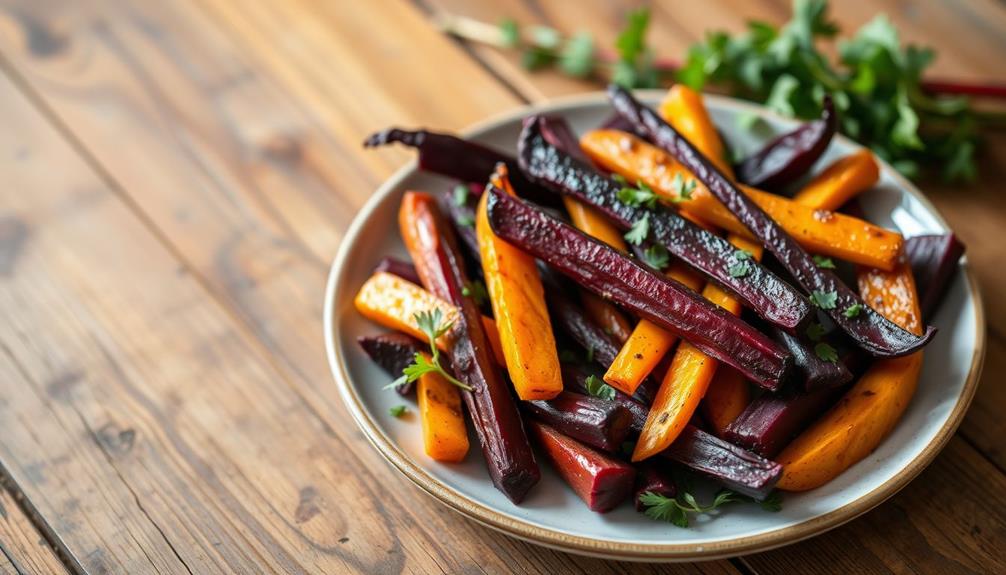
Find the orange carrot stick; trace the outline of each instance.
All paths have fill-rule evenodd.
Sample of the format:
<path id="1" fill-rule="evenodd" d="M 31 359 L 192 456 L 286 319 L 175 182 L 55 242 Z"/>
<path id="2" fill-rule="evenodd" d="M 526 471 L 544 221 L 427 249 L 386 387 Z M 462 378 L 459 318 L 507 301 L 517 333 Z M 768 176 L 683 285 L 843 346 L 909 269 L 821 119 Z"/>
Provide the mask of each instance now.
<path id="1" fill-rule="evenodd" d="M 879 168 L 872 152 L 866 148 L 836 161 L 815 177 L 794 196 L 794 201 L 817 209 L 836 210 L 855 196 L 874 185 L 879 178 Z"/>
<path id="2" fill-rule="evenodd" d="M 658 108 L 659 114 L 699 150 L 710 159 L 712 163 L 730 178 L 734 178 L 733 168 L 726 158 L 724 145 L 715 126 L 712 122 L 700 93 L 682 84 L 674 84 Z"/>
<path id="3" fill-rule="evenodd" d="M 464 460 L 469 448 L 469 442 L 458 388 L 446 380 L 438 373 L 432 372 L 422 375 L 417 381 L 417 398 L 425 451 L 428 456 L 437 461 L 455 463 Z"/>
<path id="4" fill-rule="evenodd" d="M 778 488 L 790 491 L 806 491 L 823 485 L 874 451 L 898 422 L 915 392 L 923 360 L 923 352 L 919 351 L 904 357 L 876 361 L 834 407 L 784 449 L 776 459 L 784 466 L 784 473 L 778 484 Z M 859 270 L 859 285 L 862 298 L 884 316 L 917 335 L 923 332 L 917 295 L 910 267 L 902 262 L 891 273 L 880 270 Z"/>
<path id="5" fill-rule="evenodd" d="M 557 350 L 545 301 L 544 292 L 534 258 L 496 237 L 491 228 L 486 215 L 486 201 L 489 194 L 483 194 L 476 211 L 476 231 L 485 281 L 489 294 L 508 372 L 518 396 L 521 400 L 551 399 L 560 393 L 563 387 Z M 493 177 L 494 184 L 513 195 L 502 163 Z"/>
<path id="6" fill-rule="evenodd" d="M 750 385 L 745 377 L 731 366 L 721 365 L 717 370 L 700 405 L 701 413 L 715 435 L 722 438 L 727 428 L 745 409 L 751 401 Z"/>
<path id="7" fill-rule="evenodd" d="M 377 272 L 366 281 L 361 287 L 354 300 L 354 305 L 361 315 L 385 327 L 411 335 L 425 342 L 427 337 L 419 327 L 414 317 L 416 313 L 440 309 L 445 323 L 456 323 L 458 313 L 454 306 L 417 285 L 387 272 Z M 482 320 L 491 346 L 498 363 L 504 364 L 504 355 L 495 322 L 490 318 L 483 316 Z M 445 350 L 450 334 L 446 334 L 437 340 L 437 348 Z"/>
<path id="8" fill-rule="evenodd" d="M 619 174 L 631 181 L 643 181 L 666 200 L 676 202 L 679 208 L 723 229 L 751 238 L 751 234 L 690 172 L 664 151 L 630 134 L 612 130 L 595 130 L 584 135 L 580 142 L 583 149 L 593 161 L 604 168 Z M 741 185 L 742 190 L 809 251 L 869 266 L 888 270 L 894 267 L 903 242 L 901 235 L 847 215 L 813 208 L 786 198 Z M 675 181 L 696 182 L 689 199 L 680 197 Z"/>
<path id="9" fill-rule="evenodd" d="M 663 357 L 674 345 L 678 340 L 677 336 L 644 319 L 639 321 L 603 377 L 604 381 L 616 389 L 630 395 L 634 394 L 638 387 L 655 368 Z M 667 274 L 671 278 L 677 280 L 697 292 L 703 284 L 703 277 L 684 264 L 674 263 Z"/>

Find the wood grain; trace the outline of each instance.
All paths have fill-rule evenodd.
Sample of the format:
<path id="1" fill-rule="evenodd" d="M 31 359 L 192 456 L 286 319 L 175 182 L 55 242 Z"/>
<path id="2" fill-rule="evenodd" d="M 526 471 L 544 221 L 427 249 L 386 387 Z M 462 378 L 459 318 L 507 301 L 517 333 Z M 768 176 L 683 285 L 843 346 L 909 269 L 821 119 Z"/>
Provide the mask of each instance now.
<path id="1" fill-rule="evenodd" d="M 50 62 L 25 53 L 14 65 L 32 63 L 25 78 L 33 85 L 45 89 L 40 97 L 74 141 L 95 154 L 90 159 L 113 191 L 149 225 L 161 241 L 170 235 L 169 250 L 183 257 L 175 271 L 213 290 L 214 294 L 179 296 L 183 300 L 167 306 L 183 311 L 191 305 L 214 308 L 205 301 L 217 297 L 243 321 L 250 317 L 270 324 L 292 357 L 279 356 L 280 368 L 301 385 L 319 385 L 316 400 L 333 425 L 327 432 L 340 437 L 347 444 L 308 445 L 312 458 L 299 446 L 286 456 L 310 461 L 349 449 L 364 456 L 363 462 L 344 457 L 338 471 L 361 476 L 356 482 L 344 479 L 325 481 L 326 489 L 314 485 L 274 496 L 278 501 L 295 500 L 287 512 L 313 522 L 326 538 L 335 539 L 347 527 L 336 528 L 313 510 L 323 503 L 351 511 L 356 516 L 383 516 L 371 507 L 382 499 L 396 500 L 400 514 L 386 519 L 412 536 L 363 532 L 337 544 L 349 554 L 361 550 L 360 565 L 337 564 L 340 573 L 355 567 L 362 572 L 395 571 L 404 553 L 420 572 L 441 570 L 452 572 L 471 568 L 476 562 L 489 569 L 506 570 L 505 557 L 530 557 L 532 571 L 548 569 L 560 555 L 507 539 L 486 537 L 485 530 L 443 510 L 412 490 L 390 489 L 386 495 L 364 494 L 346 484 L 405 486 L 403 478 L 391 472 L 356 432 L 341 423 L 348 419 L 331 394 L 320 341 L 320 305 L 325 266 L 312 258 L 288 256 L 273 268 L 267 242 L 253 241 L 261 228 L 278 237 L 274 244 L 293 241 L 256 209 L 256 190 L 239 185 L 221 186 L 237 179 L 233 173 L 222 170 L 203 175 L 211 167 L 240 164 L 240 159 L 229 155 L 236 128 L 226 123 L 230 115 L 242 112 L 225 107 L 216 111 L 220 116 L 200 115 L 205 100 L 187 93 L 187 86 L 162 87 L 123 63 L 125 53 L 142 54 L 148 67 L 158 65 L 157 51 L 166 52 L 188 42 L 187 50 L 224 50 L 220 45 L 206 46 L 197 43 L 225 39 L 202 23 L 197 13 L 180 9 L 157 12 L 158 34 L 129 27 L 138 21 L 153 27 L 151 14 L 124 14 L 121 27 L 106 19 L 99 35 L 90 36 L 95 28 L 86 13 L 70 11 L 74 25 L 50 25 L 64 31 L 86 55 L 82 73 L 68 74 L 60 61 Z M 200 529 L 195 535 L 186 533 L 181 525 L 161 517 L 161 509 L 149 510 L 166 540 L 187 550 L 183 561 L 194 571 L 220 569 L 220 563 L 203 562 L 203 542 L 191 539 L 211 530 L 234 510 L 220 509 L 217 515 L 187 518 Z M 276 432 L 287 425 L 241 406 L 228 413 L 214 412 L 223 427 L 254 428 L 256 445 L 318 434 L 310 430 Z M 318 425 L 302 407 L 292 408 L 297 401 L 285 387 L 291 383 L 273 373 L 268 384 L 259 377 L 243 382 L 241 394 L 253 397 L 257 390 L 281 398 L 284 416 Z M 401 540 L 393 545 L 394 561 L 378 566 L 363 562 L 363 550 L 380 558 L 386 551 L 373 542 Z M 185 399 L 195 382 L 173 388 L 169 398 L 151 390 L 151 409 L 159 408 L 159 401 Z M 157 114 L 158 106 L 171 107 L 181 117 L 211 122 L 174 125 Z M 247 74 L 244 69 L 213 69 L 205 60 L 200 80 L 213 86 L 212 75 Z M 620 566 L 579 558 L 577 569 L 616 573 Z M 209 358 L 244 364 L 249 358 L 231 348 L 212 353 Z M 132 490 L 152 479 L 142 469 L 132 467 L 126 481 Z M 236 569 L 254 559 L 241 556 L 224 542 L 228 566 Z M 449 552 L 437 545 L 409 545 L 409 540 L 442 541 L 445 546 L 467 540 L 461 551 Z M 156 354 L 163 361 L 185 367 L 193 360 L 161 349 Z M 170 458 L 181 457 L 172 441 L 163 441 L 151 449 L 151 455 L 166 453 Z M 278 114 L 297 108 L 279 96 L 263 101 Z M 99 227 L 110 230 L 105 241 L 137 233 L 106 222 Z M 295 465 L 259 462 L 265 468 L 277 467 L 297 477 L 304 472 Z M 202 437 L 192 440 L 201 447 L 210 442 L 220 458 L 230 455 L 231 446 L 225 449 Z M 229 339 L 242 340 L 241 329 L 229 325 L 218 330 Z M 190 149 L 186 145 L 220 131 L 220 140 Z M 702 567 L 713 572 L 734 572 L 724 561 Z M 123 156 L 117 152 L 124 137 L 135 143 L 135 149 Z M 266 83 L 246 97 L 264 99 L 271 95 Z M 188 77 L 166 66 L 157 76 L 183 79 Z M 255 320 L 247 324 L 263 340 L 267 333 Z M 254 352 L 269 355 L 273 332 L 264 347 L 255 345 Z M 175 217 L 187 201 L 189 217 Z M 99 104 L 110 93 L 117 106 Z M 215 474 L 219 468 L 204 463 L 200 467 Z M 282 554 L 288 562 L 304 552 Z M 310 288 L 317 297 L 305 297 L 301 290 Z M 273 527 L 267 526 L 255 537 L 265 537 Z M 300 175 L 312 167 L 290 167 Z M 129 94 L 132 99 L 118 100 L 116 94 Z M 124 262 L 120 272 L 139 262 Z M 122 331 L 109 340 L 127 339 Z M 272 397 L 262 400 L 270 405 L 278 402 Z M 76 62 L 72 52 L 61 56 Z M 235 246 L 234 236 L 247 243 Z M 293 184 L 283 193 L 296 193 Z M 110 388 L 102 393 L 124 393 Z M 115 349 L 109 354 L 119 363 Z M 95 385 L 89 378 L 83 388 Z M 373 469 L 373 478 L 362 470 Z M 214 94 L 200 94 L 211 100 Z M 160 137 L 167 132 L 175 138 Z"/>
<path id="2" fill-rule="evenodd" d="M 0 467 L 38 513 L 11 526 L 0 517 L 0 548 L 26 551 L 0 555 L 0 572 L 47 572 L 51 555 L 27 548 L 34 527 L 50 530 L 70 567 L 83 572 L 337 572 L 704 573 L 846 571 L 978 572 L 1003 569 L 994 549 L 1002 548 L 1003 391 L 990 380 L 1006 353 L 1006 338 L 993 326 L 1006 309 L 988 297 L 992 328 L 987 375 L 963 432 L 936 464 L 893 501 L 832 535 L 732 564 L 725 561 L 673 567 L 620 564 L 558 553 L 494 534 L 435 503 L 390 469 L 355 429 L 332 390 L 321 342 L 321 304 L 326 268 L 354 212 L 376 185 L 409 157 L 402 150 L 362 151 L 358 142 L 371 130 L 393 124 L 456 129 L 519 104 L 588 89 L 595 84 L 524 72 L 512 56 L 446 39 L 430 23 L 435 11 L 448 8 L 493 21 L 506 15 L 568 29 L 590 29 L 609 46 L 630 3 L 589 0 L 573 10 L 561 2 L 380 1 L 355 4 L 217 0 L 131 3 L 108 1 L 37 0 L 0 2 L 0 120 L 0 161 L 6 181 L 0 199 L 0 401 Z M 1005 25 L 1002 6 L 987 0 L 967 4 L 890 1 L 869 4 L 835 3 L 838 19 L 847 27 L 866 20 L 878 6 L 888 9 L 907 38 L 935 42 L 942 53 L 936 71 L 967 79 L 996 78 Z M 1006 289 L 998 248 L 1004 213 L 995 209 L 998 191 L 990 183 L 971 191 L 934 187 L 931 195 L 964 237 L 986 295 Z M 779 22 L 789 12 L 785 0 L 715 0 L 696 10 L 686 2 L 655 3 L 653 41 L 660 52 L 678 54 L 709 25 L 737 30 L 750 15 Z M 1006 141 L 991 141 L 985 183 L 1002 180 Z"/>
<path id="3" fill-rule="evenodd" d="M 6 490 L 0 484 L 0 567 L 0 573 L 17 573 L 21 575 L 45 575 L 70 573 L 60 561 L 44 537 L 32 523 L 10 492 Z"/>

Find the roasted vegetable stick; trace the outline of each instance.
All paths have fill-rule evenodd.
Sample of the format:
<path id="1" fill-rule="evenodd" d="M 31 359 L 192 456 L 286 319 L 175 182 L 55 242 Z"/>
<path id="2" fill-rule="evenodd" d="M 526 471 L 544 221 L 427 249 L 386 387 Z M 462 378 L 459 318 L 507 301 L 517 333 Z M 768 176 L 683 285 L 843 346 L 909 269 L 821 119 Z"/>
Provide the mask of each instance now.
<path id="1" fill-rule="evenodd" d="M 585 310 L 604 332 L 610 336 L 616 344 L 621 345 L 627 340 L 633 328 L 625 316 L 610 302 L 595 294 L 584 290 L 580 290 L 581 302 Z"/>
<path id="2" fill-rule="evenodd" d="M 703 398 L 719 366 L 718 361 L 686 342 L 677 349 L 650 410 L 649 416 L 632 455 L 633 461 L 641 461 L 667 448 L 678 436 L 691 419 Z M 738 301 L 715 284 L 710 282 L 704 289 L 702 295 L 712 303 L 738 316 L 742 308 Z M 762 255 L 761 247 L 738 236 L 731 236 L 730 240 L 737 248 L 750 254 L 751 259 L 758 261 Z"/>
<path id="3" fill-rule="evenodd" d="M 580 145 L 595 163 L 626 178 L 630 182 L 640 181 L 648 185 L 666 200 L 674 203 L 683 211 L 726 230 L 752 238 L 752 233 L 686 168 L 665 151 L 635 136 L 622 132 L 598 130 L 583 134 Z M 809 207 L 787 198 L 741 185 L 741 190 L 808 251 L 865 265 L 891 269 L 904 242 L 901 235 L 847 215 Z M 688 199 L 682 197 L 678 190 L 677 181 L 697 182 Z"/>
<path id="4" fill-rule="evenodd" d="M 404 369 L 413 363 L 415 354 L 429 348 L 428 344 L 424 345 L 414 338 L 405 334 L 395 332 L 373 336 L 362 336 L 357 339 L 358 343 L 368 356 L 395 380 L 402 376 Z M 403 396 L 411 395 L 415 388 L 415 381 L 403 383 L 395 387 L 396 392 Z"/>
<path id="5" fill-rule="evenodd" d="M 632 420 L 632 416 L 628 409 L 614 402 L 604 399 L 565 391 L 553 399 L 546 401 L 537 400 L 524 403 L 523 408 L 535 418 L 568 436 L 590 446 L 604 451 L 613 452 L 620 449 L 630 430 Z"/>
<path id="6" fill-rule="evenodd" d="M 439 374 L 431 372 L 420 376 L 416 383 L 418 405 L 423 435 L 425 453 L 436 461 L 456 463 L 464 459 L 470 447 L 463 413 L 461 407 L 460 389 L 449 382 Z"/>
<path id="7" fill-rule="evenodd" d="M 384 257 L 375 268 L 373 272 L 386 272 L 406 280 L 414 284 L 419 285 L 421 281 L 416 273 L 414 266 L 409 262 L 393 257 Z"/>
<path id="8" fill-rule="evenodd" d="M 591 510 L 600 513 L 609 511 L 631 495 L 636 473 L 633 467 L 578 442 L 541 423 L 529 422 L 529 427 L 537 442 L 558 473 Z"/>
<path id="9" fill-rule="evenodd" d="M 652 493 L 673 499 L 677 494 L 677 487 L 670 472 L 662 466 L 660 461 L 651 460 L 637 465 L 637 476 L 634 494 L 634 505 L 637 511 L 644 511 L 645 507 L 640 498 L 647 493 Z"/>
<path id="10" fill-rule="evenodd" d="M 721 365 L 717 369 L 715 374 L 707 389 L 700 406 L 700 412 L 711 430 L 717 437 L 724 438 L 728 427 L 734 421 L 742 414 L 751 401 L 751 393 L 746 378 L 736 370 L 728 366 Z"/>
<path id="11" fill-rule="evenodd" d="M 440 309 L 446 323 L 456 323 L 457 311 L 454 306 L 424 289 L 396 275 L 386 272 L 377 272 L 363 284 L 353 303 L 361 315 L 387 328 L 406 333 L 421 340 L 425 340 L 426 336 L 419 327 L 415 318 L 415 313 Z M 482 315 L 482 323 L 495 359 L 501 365 L 505 365 L 505 360 L 495 321 Z M 446 335 L 437 341 L 437 347 L 446 352 L 447 346 Z"/>
<path id="12" fill-rule="evenodd" d="M 879 167 L 871 151 L 866 148 L 844 157 L 834 162 L 804 186 L 793 198 L 795 202 L 822 210 L 836 210 L 860 193 L 874 185 L 879 180 Z"/>
<path id="13" fill-rule="evenodd" d="M 868 352 L 877 357 L 895 357 L 905 355 L 924 347 L 936 332 L 931 326 L 922 337 L 900 327 L 869 307 L 833 273 L 825 269 L 820 269 L 808 253 L 750 197 L 744 193 L 672 127 L 655 113 L 641 104 L 625 88 L 611 84 L 607 90 L 616 110 L 634 122 L 640 130 L 645 130 L 659 146 L 674 155 L 742 223 L 816 301 L 819 308 L 826 312 L 836 324 Z M 851 309 L 859 310 L 856 314 L 851 313 Z"/>
<path id="14" fill-rule="evenodd" d="M 503 350 L 507 369 L 518 397 L 523 400 L 550 399 L 562 392 L 562 381 L 557 350 L 545 301 L 544 291 L 534 259 L 494 235 L 487 220 L 485 204 L 487 196 L 483 194 L 476 212 L 476 230 L 483 272 Z M 509 194 L 514 194 L 506 177 L 506 165 L 500 164 L 493 178 Z"/>
<path id="15" fill-rule="evenodd" d="M 806 491 L 823 485 L 871 453 L 890 432 L 901 417 L 916 389 L 923 359 L 923 352 L 919 351 L 907 356 L 876 361 L 861 378 L 841 399 L 838 404 L 801 434 L 780 453 L 778 460 L 785 468 L 778 488 L 791 491 Z M 907 263 L 902 263 L 892 272 L 877 270 L 860 270 L 859 281 L 862 297 L 888 318 L 915 334 L 921 333 L 923 324 L 911 269 Z"/>
<path id="16" fill-rule="evenodd" d="M 457 378 L 473 389 L 462 394 L 478 435 L 493 484 L 515 503 L 519 503 L 531 487 L 539 481 L 540 473 L 508 385 L 492 360 L 492 354 L 479 312 L 473 300 L 463 295 L 464 288 L 468 283 L 457 241 L 438 209 L 433 196 L 419 192 L 407 192 L 403 197 L 399 213 L 399 222 L 403 239 L 424 285 L 434 294 L 449 301 L 457 307 L 457 328 L 448 332 L 447 351 Z"/>
<path id="17" fill-rule="evenodd" d="M 958 265 L 958 261 L 965 251 L 965 247 L 953 233 L 941 235 L 928 235 L 909 238 L 906 242 L 905 257 L 912 269 L 921 303 L 920 307 L 924 319 L 930 317 L 949 286 Z"/>
<path id="18" fill-rule="evenodd" d="M 781 135 L 741 162 L 736 168 L 736 180 L 747 185 L 773 191 L 777 191 L 800 178 L 808 171 L 826 150 L 837 129 L 837 118 L 831 98 L 825 95 L 821 118 L 800 125 L 797 129 Z M 716 166 L 721 167 L 714 159 L 710 157 Z M 702 151 L 709 157 L 709 151 Z"/>
<path id="19" fill-rule="evenodd" d="M 719 439 L 689 424 L 680 436 L 662 455 L 712 478 L 730 489 L 759 500 L 765 499 L 783 475 L 785 469 L 779 463 L 769 460 Z"/>
<path id="20" fill-rule="evenodd" d="M 619 200 L 621 186 L 548 143 L 540 133 L 539 119 L 531 118 L 525 124 L 518 147 L 521 168 L 529 178 L 553 191 L 575 197 L 599 209 L 625 230 L 637 226 L 645 220 L 649 238 L 665 247 L 671 254 L 725 285 L 744 301 L 746 305 L 765 319 L 786 329 L 796 330 L 809 321 L 812 311 L 806 299 L 794 288 L 758 264 L 753 264 L 743 277 L 731 274 L 730 269 L 740 263 L 741 256 L 735 248 L 722 238 L 710 233 L 671 210 L 658 207 L 650 209 L 642 205 L 630 205 Z"/>
<path id="21" fill-rule="evenodd" d="M 675 84 L 669 90 L 667 95 L 658 108 L 660 115 L 669 121 L 715 164 L 718 168 L 730 177 L 734 176 L 733 168 L 727 160 L 723 142 L 705 107 L 702 94 L 683 84 Z"/>
<path id="22" fill-rule="evenodd" d="M 624 344 L 604 375 L 604 381 L 616 389 L 630 395 L 634 393 L 641 383 L 648 377 L 664 356 L 678 340 L 676 335 L 667 331 L 647 320 L 640 320 Z M 666 275 L 695 291 L 701 289 L 703 278 L 683 264 L 674 264 Z"/>
<path id="23" fill-rule="evenodd" d="M 489 222 L 497 236 L 538 258 L 593 291 L 604 294 L 628 309 L 679 335 L 707 353 L 740 369 L 754 381 L 775 390 L 789 371 L 792 358 L 762 334 L 734 316 L 710 303 L 679 283 L 653 273 L 620 253 L 519 199 L 490 189 L 487 207 Z"/>

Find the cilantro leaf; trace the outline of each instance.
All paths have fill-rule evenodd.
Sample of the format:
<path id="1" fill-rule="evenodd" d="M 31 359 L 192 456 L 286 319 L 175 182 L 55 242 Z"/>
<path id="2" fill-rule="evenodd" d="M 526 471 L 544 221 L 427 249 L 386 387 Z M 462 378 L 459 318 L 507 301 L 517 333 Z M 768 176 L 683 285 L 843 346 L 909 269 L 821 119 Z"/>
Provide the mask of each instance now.
<path id="1" fill-rule="evenodd" d="M 838 361 L 838 354 L 834 347 L 824 342 L 820 342 L 815 345 L 814 351 L 817 357 L 825 361 L 834 363 Z"/>
<path id="2" fill-rule="evenodd" d="M 587 391 L 589 395 L 600 398 L 610 400 L 615 398 L 616 391 L 610 386 L 605 383 L 600 379 L 593 375 L 589 375 L 584 382 Z"/>
<path id="3" fill-rule="evenodd" d="M 649 233 L 649 211 L 644 216 L 635 222 L 629 232 L 624 235 L 625 240 L 634 245 L 640 245 L 645 241 Z"/>
<path id="4" fill-rule="evenodd" d="M 811 293 L 809 299 L 811 303 L 823 310 L 830 310 L 835 308 L 837 301 L 837 293 L 834 291 L 824 292 L 816 290 Z"/>
<path id="5" fill-rule="evenodd" d="M 837 269 L 833 259 L 817 255 L 813 255 L 813 259 L 818 268 L 824 269 Z"/>
<path id="6" fill-rule="evenodd" d="M 851 319 L 859 316 L 863 312 L 864 306 L 859 303 L 855 303 L 844 310 L 843 315 L 847 318 Z"/>
<path id="7" fill-rule="evenodd" d="M 642 256 L 643 261 L 648 265 L 658 270 L 664 269 L 669 263 L 669 256 L 668 252 L 664 246 L 660 244 L 654 244 L 643 251 Z"/>

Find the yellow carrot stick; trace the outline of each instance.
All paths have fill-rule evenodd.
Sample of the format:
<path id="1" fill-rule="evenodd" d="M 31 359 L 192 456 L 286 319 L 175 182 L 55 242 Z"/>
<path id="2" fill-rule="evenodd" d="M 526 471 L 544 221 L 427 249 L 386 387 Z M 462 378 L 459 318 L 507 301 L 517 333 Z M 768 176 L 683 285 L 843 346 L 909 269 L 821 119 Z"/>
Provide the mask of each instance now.
<path id="1" fill-rule="evenodd" d="M 477 207 L 476 230 L 485 280 L 489 294 L 508 372 L 518 396 L 521 400 L 551 399 L 560 393 L 563 387 L 557 350 L 545 301 L 544 292 L 534 258 L 495 236 L 488 221 L 486 206 L 488 195 L 484 193 Z M 509 194 L 514 194 L 506 178 L 505 165 L 497 168 L 504 171 L 494 176 L 494 183 Z"/>
<path id="2" fill-rule="evenodd" d="M 431 372 L 419 377 L 417 381 L 417 398 L 425 451 L 428 456 L 437 461 L 455 463 L 464 460 L 469 448 L 469 442 L 458 388 L 446 380 L 439 373 Z"/>

